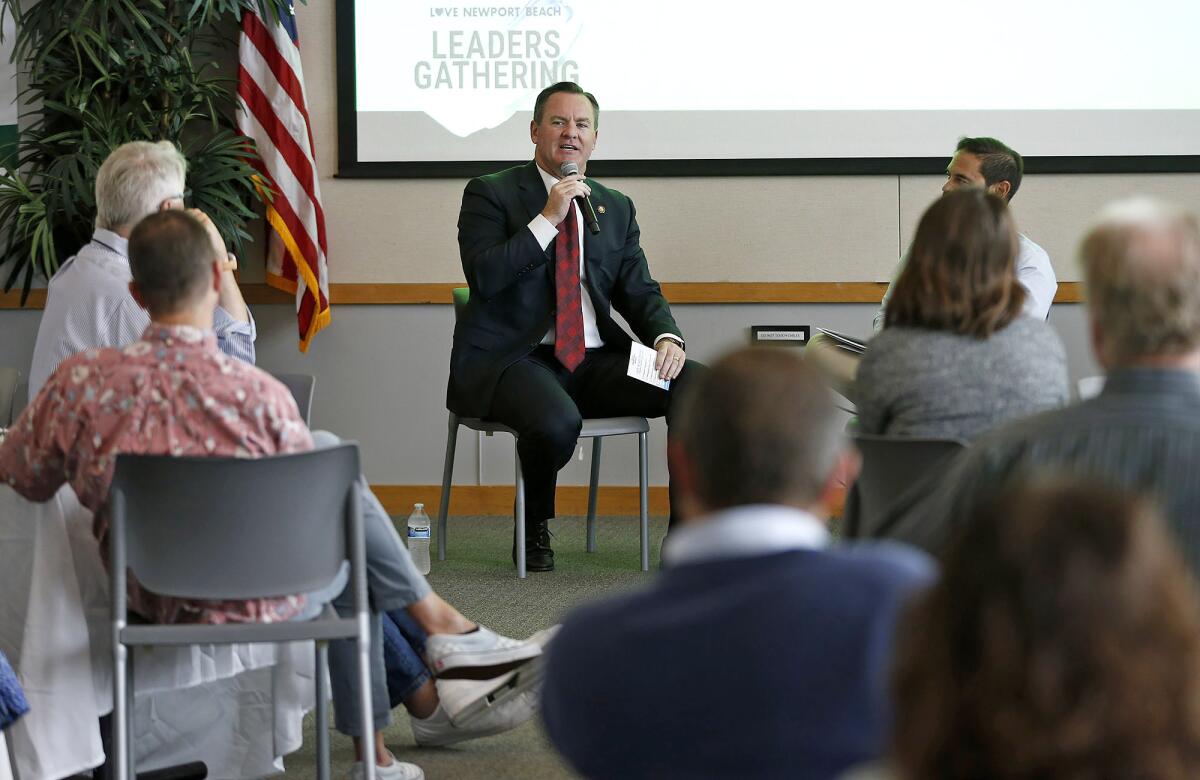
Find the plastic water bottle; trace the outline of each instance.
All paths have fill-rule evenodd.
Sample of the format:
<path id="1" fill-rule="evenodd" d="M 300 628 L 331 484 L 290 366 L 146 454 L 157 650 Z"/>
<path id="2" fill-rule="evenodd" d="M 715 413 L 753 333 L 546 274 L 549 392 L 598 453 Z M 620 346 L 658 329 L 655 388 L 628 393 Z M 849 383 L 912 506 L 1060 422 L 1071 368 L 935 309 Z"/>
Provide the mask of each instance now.
<path id="1" fill-rule="evenodd" d="M 410 554 L 418 571 L 423 575 L 428 574 L 431 568 L 430 551 L 430 520 L 424 509 L 424 503 L 416 503 L 407 521 L 407 543 Z"/>

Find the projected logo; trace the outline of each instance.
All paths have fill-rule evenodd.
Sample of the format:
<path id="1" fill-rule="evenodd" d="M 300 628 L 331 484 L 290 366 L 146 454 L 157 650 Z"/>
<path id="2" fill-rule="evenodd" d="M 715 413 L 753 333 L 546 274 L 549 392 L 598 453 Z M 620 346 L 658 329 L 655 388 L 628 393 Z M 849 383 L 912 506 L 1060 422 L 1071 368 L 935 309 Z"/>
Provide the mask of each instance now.
<path id="1" fill-rule="evenodd" d="M 461 137 L 500 125 L 517 112 L 528 112 L 538 91 L 560 80 L 580 81 L 580 68 L 571 51 L 579 38 L 582 17 L 578 1 L 569 4 L 558 0 L 532 0 L 520 5 L 433 2 L 412 4 L 420 9 L 425 38 L 414 51 L 418 53 L 406 74 L 397 74 L 406 83 L 395 85 L 404 94 L 403 102 L 423 111 L 452 133 Z"/>

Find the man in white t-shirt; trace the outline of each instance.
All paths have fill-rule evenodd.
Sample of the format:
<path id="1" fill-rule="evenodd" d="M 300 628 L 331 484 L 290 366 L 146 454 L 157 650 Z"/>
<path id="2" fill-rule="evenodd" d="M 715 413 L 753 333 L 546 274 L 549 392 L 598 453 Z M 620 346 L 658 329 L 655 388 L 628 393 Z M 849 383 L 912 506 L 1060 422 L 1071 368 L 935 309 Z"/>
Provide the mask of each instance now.
<path id="1" fill-rule="evenodd" d="M 1023 174 L 1023 160 L 1019 154 L 997 139 L 986 137 L 964 137 L 958 142 L 955 153 L 946 169 L 946 180 L 942 188 L 942 194 L 967 187 L 982 187 L 1009 202 L 1019 189 Z M 1018 280 L 1028 293 L 1024 313 L 1039 320 L 1046 320 L 1057 289 L 1057 280 L 1047 252 L 1024 234 L 1020 234 L 1016 263 Z M 805 353 L 807 358 L 823 370 L 837 389 L 853 401 L 854 393 L 853 385 L 859 361 L 857 356 L 838 348 L 821 333 L 810 341 Z M 892 286 L 890 284 L 873 319 L 873 332 L 883 329 L 887 304 L 890 299 Z M 892 280 L 898 277 L 904 266 L 903 257 Z"/>

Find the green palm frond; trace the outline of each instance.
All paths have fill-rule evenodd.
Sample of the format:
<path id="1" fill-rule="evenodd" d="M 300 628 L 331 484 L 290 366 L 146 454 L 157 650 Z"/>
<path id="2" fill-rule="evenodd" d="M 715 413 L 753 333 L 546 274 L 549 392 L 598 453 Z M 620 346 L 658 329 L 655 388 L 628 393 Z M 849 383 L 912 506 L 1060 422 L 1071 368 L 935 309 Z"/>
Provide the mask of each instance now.
<path id="1" fill-rule="evenodd" d="M 92 184 L 100 164 L 115 147 L 130 140 L 171 140 L 188 158 L 188 183 L 194 206 L 205 211 L 239 255 L 251 237 L 245 225 L 256 216 L 255 172 L 250 163 L 256 156 L 252 143 L 235 130 L 236 81 L 220 74 L 218 54 L 235 46 L 234 25 L 244 10 L 257 10 L 270 20 L 291 12 L 287 0 L 0 0 L 0 12 L 14 18 L 13 61 L 27 76 L 21 102 L 40 108 L 22 117 L 14 171 L 0 172 L 0 234 L 13 265 L 4 282 L 5 292 L 20 284 L 23 304 L 36 277 L 48 278 L 91 235 L 95 206 Z"/>

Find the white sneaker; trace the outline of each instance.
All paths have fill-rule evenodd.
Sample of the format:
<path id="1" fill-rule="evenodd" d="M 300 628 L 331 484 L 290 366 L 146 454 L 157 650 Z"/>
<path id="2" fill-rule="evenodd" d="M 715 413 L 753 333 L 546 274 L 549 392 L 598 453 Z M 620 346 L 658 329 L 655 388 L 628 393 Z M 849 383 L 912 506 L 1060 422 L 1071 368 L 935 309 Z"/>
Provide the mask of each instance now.
<path id="1" fill-rule="evenodd" d="M 506 698 L 503 702 L 487 708 L 461 726 L 451 719 L 444 702 L 440 702 L 434 713 L 426 719 L 411 718 L 412 731 L 418 746 L 442 746 L 496 734 L 515 728 L 533 716 L 537 710 L 538 690 L 527 690 Z M 491 684 L 472 681 L 437 681 L 439 695 L 443 695 L 445 687 L 471 686 L 485 693 Z"/>
<path id="2" fill-rule="evenodd" d="M 414 733 L 419 744 L 446 744 L 496 733 L 514 727 L 530 717 L 536 709 L 543 669 L 540 655 L 513 671 L 486 682 L 441 679 L 436 682 L 439 698 L 439 707 L 428 719 L 412 719 Z M 560 627 L 556 625 L 533 634 L 527 641 L 541 649 L 554 637 Z"/>
<path id="3" fill-rule="evenodd" d="M 542 659 L 538 657 L 527 662 L 517 669 L 493 680 L 485 681 L 455 680 L 437 680 L 440 705 L 456 726 L 467 728 L 473 726 L 474 720 L 502 707 L 522 693 L 539 690 L 543 674 Z"/>
<path id="4" fill-rule="evenodd" d="M 377 764 L 375 774 L 376 780 L 425 780 L 425 775 L 422 769 L 417 765 L 397 760 L 393 755 L 393 762 L 385 767 Z M 359 761 L 353 765 L 348 776 L 348 780 L 363 780 L 366 776 L 366 768 L 363 762 Z"/>
<path id="5" fill-rule="evenodd" d="M 454 679 L 489 680 L 522 664 L 541 654 L 541 648 L 536 642 L 516 640 L 498 634 L 480 625 L 477 630 L 467 634 L 434 634 L 427 637 L 425 652 L 427 664 L 437 678 Z"/>
<path id="6" fill-rule="evenodd" d="M 526 641 L 534 643 L 543 649 L 551 642 L 561 628 L 561 624 L 556 624 L 547 628 L 537 632 L 530 636 Z"/>

